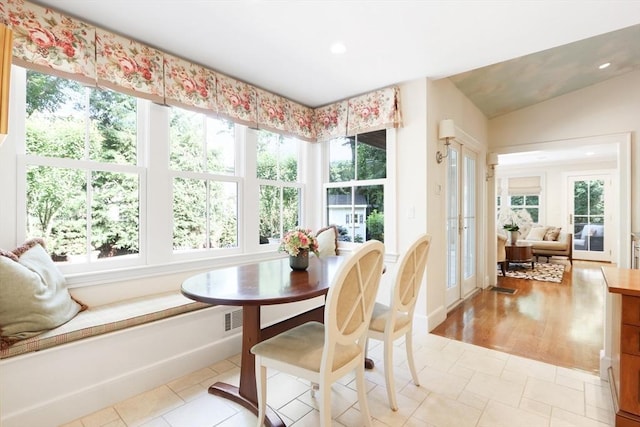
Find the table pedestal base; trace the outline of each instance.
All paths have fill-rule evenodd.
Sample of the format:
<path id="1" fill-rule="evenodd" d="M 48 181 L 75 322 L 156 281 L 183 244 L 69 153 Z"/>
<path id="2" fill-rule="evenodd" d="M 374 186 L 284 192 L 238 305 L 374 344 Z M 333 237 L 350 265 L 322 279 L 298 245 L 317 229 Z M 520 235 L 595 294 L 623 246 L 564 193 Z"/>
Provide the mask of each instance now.
<path id="1" fill-rule="evenodd" d="M 228 399 L 242 406 L 256 415 L 258 415 L 258 408 L 257 404 L 240 395 L 238 387 L 222 382 L 217 382 L 209 387 L 208 391 L 210 394 Z M 267 406 L 267 409 L 265 419 L 265 425 L 269 427 L 286 427 L 286 425 L 280 418 L 276 412 Z"/>

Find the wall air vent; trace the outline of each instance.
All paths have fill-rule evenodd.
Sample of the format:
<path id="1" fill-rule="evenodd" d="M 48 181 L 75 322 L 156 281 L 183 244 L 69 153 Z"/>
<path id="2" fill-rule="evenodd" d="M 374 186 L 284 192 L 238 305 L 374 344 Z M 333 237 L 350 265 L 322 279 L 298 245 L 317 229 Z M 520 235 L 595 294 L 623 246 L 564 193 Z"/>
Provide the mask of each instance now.
<path id="1" fill-rule="evenodd" d="M 224 320 L 224 331 L 226 332 L 238 328 L 242 326 L 242 309 L 238 309 L 231 312 L 225 313 Z"/>

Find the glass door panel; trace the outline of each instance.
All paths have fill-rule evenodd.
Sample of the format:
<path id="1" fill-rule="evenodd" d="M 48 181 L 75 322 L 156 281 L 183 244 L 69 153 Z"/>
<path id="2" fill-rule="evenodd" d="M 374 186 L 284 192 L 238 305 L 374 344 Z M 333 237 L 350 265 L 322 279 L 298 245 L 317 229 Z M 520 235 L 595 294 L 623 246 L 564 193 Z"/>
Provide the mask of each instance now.
<path id="1" fill-rule="evenodd" d="M 447 191 L 446 218 L 446 228 L 447 270 L 446 295 L 446 303 L 448 307 L 460 299 L 460 277 L 459 273 L 460 259 L 459 219 L 460 203 L 459 190 L 460 186 L 459 182 L 459 149 L 452 144 L 449 148 L 449 152 L 447 166 L 447 178 L 446 187 Z"/>
<path id="2" fill-rule="evenodd" d="M 454 304 L 476 287 L 477 275 L 477 225 L 476 154 L 456 144 L 452 144 L 449 149 L 447 168 L 447 201 L 446 210 L 447 272 L 446 303 L 448 307 Z"/>
<path id="3" fill-rule="evenodd" d="M 571 230 L 573 234 L 573 258 L 597 261 L 611 261 L 610 240 L 607 231 L 609 227 L 606 214 L 607 184 L 611 180 L 606 176 L 592 176 L 588 177 L 569 177 L 570 203 Z"/>

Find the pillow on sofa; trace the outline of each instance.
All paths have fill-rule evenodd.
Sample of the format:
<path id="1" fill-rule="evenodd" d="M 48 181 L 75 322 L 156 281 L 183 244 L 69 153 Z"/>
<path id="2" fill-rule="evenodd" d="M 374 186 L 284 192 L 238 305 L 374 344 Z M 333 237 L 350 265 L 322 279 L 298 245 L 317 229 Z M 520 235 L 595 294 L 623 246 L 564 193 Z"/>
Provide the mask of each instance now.
<path id="1" fill-rule="evenodd" d="M 318 242 L 318 246 L 319 256 L 321 257 L 338 255 L 338 250 L 337 241 L 338 233 L 337 228 L 334 224 L 330 226 L 326 227 L 319 230 L 316 235 Z"/>
<path id="2" fill-rule="evenodd" d="M 45 243 L 40 239 L 33 239 L 28 241 L 22 246 L 11 252 L 12 256 L 4 251 L 0 252 L 0 347 L 6 348 L 17 341 L 34 336 L 65 323 L 86 307 L 73 300 L 68 291 L 65 279 L 42 245 Z"/>
<path id="3" fill-rule="evenodd" d="M 529 232 L 525 240 L 538 241 L 542 241 L 547 231 L 547 227 L 533 227 Z"/>
<path id="4" fill-rule="evenodd" d="M 543 240 L 548 241 L 557 241 L 558 238 L 561 231 L 561 227 L 548 227 L 547 231 L 544 236 Z"/>

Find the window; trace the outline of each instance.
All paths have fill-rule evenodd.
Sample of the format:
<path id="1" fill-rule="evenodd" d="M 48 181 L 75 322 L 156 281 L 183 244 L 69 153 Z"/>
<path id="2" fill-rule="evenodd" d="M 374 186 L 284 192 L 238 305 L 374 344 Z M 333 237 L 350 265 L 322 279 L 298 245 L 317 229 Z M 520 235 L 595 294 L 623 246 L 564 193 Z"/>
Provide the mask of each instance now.
<path id="1" fill-rule="evenodd" d="M 510 200 L 511 210 L 525 209 L 531 216 L 533 222 L 538 224 L 539 220 L 539 195 L 511 195 Z"/>
<path id="2" fill-rule="evenodd" d="M 236 147 L 233 123 L 223 120 L 214 119 L 203 114 L 172 107 L 170 115 L 170 167 L 173 177 L 173 250 L 182 252 L 191 250 L 231 248 L 238 246 L 238 180 L 235 176 Z"/>
<path id="3" fill-rule="evenodd" d="M 25 159 L 26 191 L 26 237 L 43 237 L 54 260 L 67 263 L 93 263 L 104 259 L 138 254 L 140 242 L 139 218 L 142 169 L 138 167 L 137 114 L 137 102 L 135 98 L 112 91 L 85 87 L 77 82 L 27 70 L 26 90 Z"/>
<path id="4" fill-rule="evenodd" d="M 380 130 L 350 137 L 334 139 L 328 142 L 328 159 L 329 181 L 326 185 L 326 205 L 327 223 L 337 225 L 339 232 L 339 240 L 359 243 L 373 238 L 384 242 L 384 190 L 386 182 L 387 166 L 386 161 L 387 153 L 386 130 Z"/>
<path id="5" fill-rule="evenodd" d="M 259 187 L 259 238 L 260 244 L 265 244 L 281 238 L 286 231 L 293 229 L 299 225 L 302 190 L 298 171 L 300 141 L 293 138 L 287 138 L 278 134 L 262 130 L 257 135 L 257 176 Z"/>
<path id="6" fill-rule="evenodd" d="M 542 176 L 529 176 L 525 177 L 517 177 L 501 178 L 498 182 L 498 187 L 496 203 L 497 209 L 498 221 L 506 219 L 500 214 L 502 210 L 506 209 L 506 213 L 513 211 L 517 211 L 524 210 L 528 212 L 531 218 L 534 223 L 539 223 L 544 219 L 540 217 L 541 211 L 540 198 L 542 189 L 541 184 L 542 180 Z"/>

